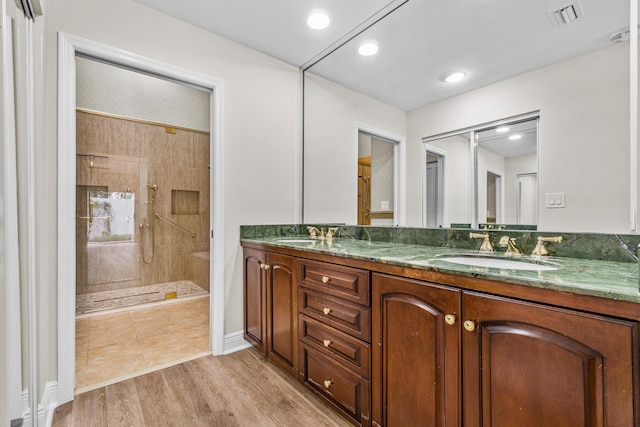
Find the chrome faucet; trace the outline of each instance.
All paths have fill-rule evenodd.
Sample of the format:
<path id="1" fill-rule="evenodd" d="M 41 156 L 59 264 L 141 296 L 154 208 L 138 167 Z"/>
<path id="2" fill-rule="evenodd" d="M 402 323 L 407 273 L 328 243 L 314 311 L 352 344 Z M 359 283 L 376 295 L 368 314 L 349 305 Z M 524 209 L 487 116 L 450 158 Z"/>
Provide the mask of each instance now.
<path id="1" fill-rule="evenodd" d="M 477 233 L 471 232 L 469 235 L 470 238 L 480 238 L 484 239 L 479 249 L 481 253 L 482 252 L 486 252 L 490 253 L 493 252 L 493 249 L 490 242 L 488 233 Z"/>
<path id="2" fill-rule="evenodd" d="M 562 242 L 562 236 L 555 237 L 537 237 L 537 243 L 532 253 L 532 256 L 547 256 L 548 252 L 544 246 L 544 242 L 553 242 L 558 243 Z"/>
<path id="3" fill-rule="evenodd" d="M 505 253 L 506 256 L 521 256 L 521 253 L 515 244 L 515 238 L 509 238 L 511 237 L 505 235 L 505 236 L 501 237 L 499 243 L 501 247 L 507 247 L 507 249 Z"/>

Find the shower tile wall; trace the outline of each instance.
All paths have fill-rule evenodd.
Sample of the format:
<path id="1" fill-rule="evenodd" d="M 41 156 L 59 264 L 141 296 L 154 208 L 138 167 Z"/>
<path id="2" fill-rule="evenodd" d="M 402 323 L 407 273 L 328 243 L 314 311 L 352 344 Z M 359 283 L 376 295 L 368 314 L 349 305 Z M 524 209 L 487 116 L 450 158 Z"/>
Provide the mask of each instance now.
<path id="1" fill-rule="evenodd" d="M 163 126 L 77 111 L 77 156 L 76 168 L 78 217 L 87 216 L 87 192 L 89 188 L 110 191 L 131 192 L 135 193 L 134 242 L 87 243 L 87 220 L 77 219 L 77 226 L 77 293 L 98 292 L 188 279 L 188 267 L 190 254 L 209 251 L 209 134 L 178 129 L 175 134 L 166 132 Z M 150 264 L 143 263 L 140 248 L 141 236 L 139 227 L 140 223 L 149 224 L 156 228 L 154 258 Z M 185 192 L 197 192 L 197 212 L 172 214 L 172 198 Z M 194 238 L 165 222 L 154 218 L 156 213 L 196 234 Z M 147 184 L 156 184 L 155 204 L 147 205 Z M 151 259 L 151 241 L 146 239 L 150 230 L 145 229 L 145 259 Z M 193 201 L 193 193 L 187 193 Z"/>

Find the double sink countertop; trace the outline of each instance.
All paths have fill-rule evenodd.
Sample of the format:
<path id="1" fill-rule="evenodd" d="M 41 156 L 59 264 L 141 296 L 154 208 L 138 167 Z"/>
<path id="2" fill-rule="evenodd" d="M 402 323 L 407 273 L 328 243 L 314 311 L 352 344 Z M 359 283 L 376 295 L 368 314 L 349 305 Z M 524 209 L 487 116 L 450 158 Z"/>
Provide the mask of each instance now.
<path id="1" fill-rule="evenodd" d="M 561 257 L 532 257 L 525 254 L 515 257 L 505 255 L 502 248 L 490 253 L 482 253 L 473 250 L 400 243 L 360 240 L 353 238 L 334 238 L 330 240 L 311 239 L 307 236 L 292 236 L 262 237 L 242 238 L 242 242 L 292 249 L 308 252 L 328 254 L 335 256 L 428 270 L 468 277 L 474 277 L 503 282 L 625 301 L 640 303 L 639 267 L 637 263 L 621 262 Z M 541 265 L 550 269 L 540 270 L 528 270 L 529 267 L 536 268 Z M 488 266 L 470 264 L 490 264 Z M 445 260 L 454 256 L 456 259 Z"/>

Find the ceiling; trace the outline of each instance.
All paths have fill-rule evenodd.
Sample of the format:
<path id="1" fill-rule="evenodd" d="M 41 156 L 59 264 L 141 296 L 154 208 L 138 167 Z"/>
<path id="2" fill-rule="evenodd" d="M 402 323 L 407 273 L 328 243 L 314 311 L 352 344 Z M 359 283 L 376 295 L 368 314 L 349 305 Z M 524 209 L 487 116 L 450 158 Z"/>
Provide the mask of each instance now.
<path id="1" fill-rule="evenodd" d="M 232 0 L 135 0 L 143 4 L 304 69 L 315 64 L 307 70 L 403 110 L 408 111 L 520 74 L 610 45 L 609 39 L 612 34 L 629 27 L 629 0 L 402 0 Z M 312 30 L 305 23 L 310 11 L 319 8 L 327 10 L 332 23 L 326 30 Z M 576 21 L 563 25 L 556 25 L 555 17 L 548 12 L 567 6 L 571 1 L 580 15 Z M 377 55 L 364 57 L 357 54 L 357 47 L 363 40 L 376 40 L 380 49 Z M 464 70 L 468 76 L 457 84 L 446 84 L 441 79 L 444 73 L 452 70 Z M 330 55 L 316 63 L 330 51 Z"/>

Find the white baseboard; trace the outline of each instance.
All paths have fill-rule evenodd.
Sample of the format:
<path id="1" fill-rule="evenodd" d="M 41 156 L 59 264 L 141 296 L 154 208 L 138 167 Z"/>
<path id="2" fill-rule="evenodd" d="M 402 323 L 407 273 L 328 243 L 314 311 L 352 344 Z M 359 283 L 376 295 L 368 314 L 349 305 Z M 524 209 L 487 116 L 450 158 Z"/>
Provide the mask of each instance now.
<path id="1" fill-rule="evenodd" d="M 236 352 L 242 350 L 251 346 L 251 344 L 244 339 L 244 332 L 242 331 L 237 332 L 225 335 L 224 340 L 224 345 L 223 354 L 228 354 Z"/>
<path id="2" fill-rule="evenodd" d="M 49 427 L 52 425 L 53 417 L 58 401 L 58 388 L 57 381 L 53 381 L 46 384 L 42 399 L 38 406 L 37 415 L 37 426 L 42 427 Z M 29 408 L 29 394 L 27 390 L 24 390 L 22 395 L 23 403 L 23 427 L 33 427 L 34 423 L 32 422 L 31 415 Z"/>

